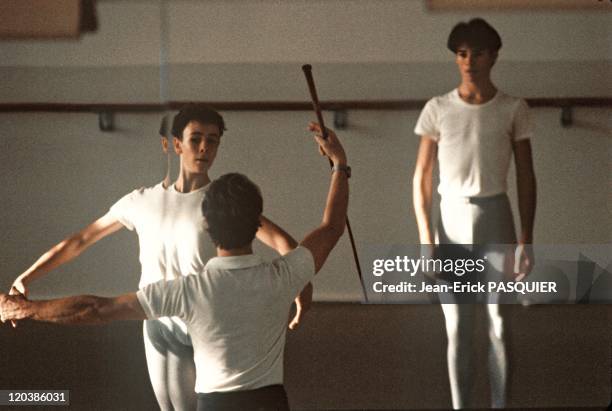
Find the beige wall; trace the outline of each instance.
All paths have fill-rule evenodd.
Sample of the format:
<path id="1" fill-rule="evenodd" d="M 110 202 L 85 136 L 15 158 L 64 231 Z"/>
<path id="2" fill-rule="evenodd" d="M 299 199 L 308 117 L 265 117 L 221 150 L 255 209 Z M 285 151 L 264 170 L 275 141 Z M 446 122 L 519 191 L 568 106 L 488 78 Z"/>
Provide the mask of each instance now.
<path id="1" fill-rule="evenodd" d="M 0 114 L 2 137 L 0 189 L 3 200 L 0 216 L 4 248 L 0 254 L 2 287 L 8 287 L 12 279 L 50 245 L 104 213 L 113 202 L 135 187 L 154 184 L 164 176 L 164 160 L 159 152 L 156 134 L 159 115 L 121 114 L 117 116 L 117 131 L 106 134 L 97 130 L 97 116 L 90 114 L 24 114 Z M 611 123 L 605 109 L 576 109 L 576 127 L 564 129 L 560 126 L 558 109 L 535 109 L 536 136 L 533 140 L 535 165 L 538 178 L 539 198 L 535 240 L 543 244 L 610 243 L 612 234 L 612 223 L 608 206 L 610 197 Z M 212 174 L 217 176 L 230 171 L 243 171 L 260 185 L 265 197 L 265 212 L 299 239 L 320 220 L 329 178 L 328 165 L 318 154 L 305 128 L 312 115 L 305 112 L 276 112 L 248 113 L 224 112 L 229 127 Z M 354 173 L 351 183 L 350 218 L 358 245 L 363 248 L 370 243 L 418 243 L 411 201 L 411 180 L 418 140 L 412 132 L 418 112 L 357 112 L 349 112 L 350 127 L 340 133 L 345 144 Z M 136 235 L 125 232 L 103 241 L 78 259 L 32 287 L 36 295 L 53 295 L 70 292 L 114 293 L 136 288 L 138 271 Z M 322 274 L 316 281 L 316 298 L 322 300 L 358 300 L 360 293 L 348 239 L 344 238 L 332 255 Z M 510 171 L 510 193 L 516 214 L 514 179 Z"/>
<path id="2" fill-rule="evenodd" d="M 312 62 L 319 63 L 342 62 L 445 62 L 449 57 L 444 47 L 448 30 L 458 21 L 472 17 L 475 13 L 441 12 L 429 12 L 421 0 L 293 0 L 289 1 L 273 0 L 210 0 L 205 2 L 181 0 L 166 2 L 167 17 L 166 21 L 168 53 L 171 63 L 227 63 Z M 159 60 L 160 32 L 162 21 L 160 14 L 162 1 L 98 1 L 99 32 L 86 35 L 78 42 L 65 41 L 52 44 L 48 42 L 0 42 L 0 66 L 116 66 L 156 64 Z M 503 53 L 509 61 L 592 61 L 611 58 L 610 42 L 612 14 L 597 11 L 533 11 L 476 13 L 490 21 L 499 31 L 504 41 Z"/>

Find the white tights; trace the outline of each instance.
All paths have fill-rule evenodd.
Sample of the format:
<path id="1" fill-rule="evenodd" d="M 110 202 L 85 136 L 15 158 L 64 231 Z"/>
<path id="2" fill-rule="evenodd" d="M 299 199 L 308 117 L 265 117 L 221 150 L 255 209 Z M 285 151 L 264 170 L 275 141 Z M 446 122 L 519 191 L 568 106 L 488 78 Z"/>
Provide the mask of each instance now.
<path id="1" fill-rule="evenodd" d="M 146 359 L 150 380 L 158 403 L 162 411 L 174 411 L 195 410 L 197 405 L 197 397 L 195 391 L 195 367 L 193 356 L 178 355 L 160 342 L 159 336 L 150 336 L 145 324 L 143 328 Z"/>
<path id="2" fill-rule="evenodd" d="M 470 395 L 472 384 L 473 365 L 472 358 L 472 346 L 473 326 L 476 305 L 467 304 L 441 304 L 444 313 L 448 340 L 447 356 L 453 409 L 462 409 L 470 406 Z M 493 408 L 501 408 L 505 407 L 506 393 L 507 363 L 503 332 L 503 320 L 499 312 L 499 304 L 487 304 L 489 346 L 488 363 L 491 391 L 491 403 Z"/>

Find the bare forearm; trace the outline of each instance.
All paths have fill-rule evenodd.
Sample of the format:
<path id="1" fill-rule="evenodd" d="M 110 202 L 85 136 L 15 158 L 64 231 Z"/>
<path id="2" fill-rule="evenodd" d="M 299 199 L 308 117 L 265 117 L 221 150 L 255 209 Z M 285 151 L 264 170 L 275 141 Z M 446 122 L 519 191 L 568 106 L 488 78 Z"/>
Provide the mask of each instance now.
<path id="1" fill-rule="evenodd" d="M 517 174 L 517 182 L 518 202 L 521 224 L 521 230 L 520 243 L 533 243 L 533 232 L 536 208 L 537 200 L 536 180 L 533 172 L 521 172 Z"/>
<path id="2" fill-rule="evenodd" d="M 81 238 L 76 234 L 59 243 L 46 252 L 30 267 L 17 278 L 26 284 L 27 284 L 41 277 L 61 265 L 77 257 L 84 249 Z"/>
<path id="3" fill-rule="evenodd" d="M 419 239 L 422 244 L 433 244 L 433 239 L 431 225 L 432 184 L 430 175 L 415 175 L 413 182 L 413 203 L 415 214 L 419 235 Z"/>
<path id="4" fill-rule="evenodd" d="M 533 231 L 537 198 L 536 189 L 536 181 L 533 163 L 531 146 L 529 140 L 522 140 L 513 144 L 515 160 L 519 211 L 521 222 L 521 235 L 519 239 L 521 243 L 533 243 Z"/>
<path id="5" fill-rule="evenodd" d="M 138 302 L 135 292 L 117 297 L 109 298 L 86 295 L 76 296 L 50 300 L 29 301 L 21 296 L 12 296 L 0 295 L 0 302 L 2 321 L 31 319 L 32 320 L 62 324 L 100 324 L 115 320 L 136 320 L 145 318 L 144 311 Z"/>
<path id="6" fill-rule="evenodd" d="M 319 272 L 333 248 L 334 248 L 344 231 L 348 204 L 348 183 L 346 173 L 339 171 L 333 173 L 324 214 L 321 225 L 311 232 L 302 240 L 301 245 L 309 249 L 314 257 L 315 267 L 315 273 Z"/>
<path id="7" fill-rule="evenodd" d="M 332 178 L 322 221 L 322 225 L 327 226 L 337 232 L 339 238 L 343 233 L 345 227 L 349 196 L 349 188 L 347 174 L 341 171 L 337 171 L 332 174 Z"/>
<path id="8" fill-rule="evenodd" d="M 30 301 L 26 311 L 29 319 L 40 321 L 62 324 L 99 324 L 110 321 L 110 318 L 105 318 L 103 315 L 105 304 L 108 304 L 109 299 L 107 298 L 83 295 L 53 300 L 39 301 Z"/>
<path id="9" fill-rule="evenodd" d="M 114 216 L 107 214 L 80 231 L 67 238 L 53 247 L 44 254 L 27 270 L 16 279 L 25 285 L 51 271 L 61 265 L 75 258 L 90 246 L 104 237 L 124 227 Z"/>
<path id="10" fill-rule="evenodd" d="M 327 155 L 334 167 L 332 174 L 325 207 L 321 224 L 301 241 L 301 245 L 308 249 L 312 254 L 315 267 L 315 273 L 319 272 L 325 261 L 343 233 L 345 229 L 349 196 L 348 178 L 351 170 L 347 166 L 347 158 L 343 148 L 334 132 L 329 129 L 325 140 L 320 134 L 322 128 L 317 124 L 311 123 L 309 128 L 317 133 L 315 137 L 321 152 Z"/>

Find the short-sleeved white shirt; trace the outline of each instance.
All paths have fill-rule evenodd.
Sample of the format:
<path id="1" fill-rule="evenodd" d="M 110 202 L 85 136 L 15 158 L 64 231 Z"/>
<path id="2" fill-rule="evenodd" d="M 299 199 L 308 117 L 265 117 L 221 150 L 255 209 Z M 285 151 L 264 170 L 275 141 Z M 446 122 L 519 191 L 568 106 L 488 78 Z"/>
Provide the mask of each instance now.
<path id="1" fill-rule="evenodd" d="M 216 257 L 210 260 L 203 272 L 166 282 L 158 282 L 147 286 L 137 292 L 138 299 L 148 319 L 164 316 L 178 316 L 185 321 L 192 339 L 196 369 L 196 392 L 203 393 L 256 389 L 268 385 L 283 384 L 283 355 L 289 309 L 294 298 L 314 276 L 314 260 L 309 250 L 300 246 L 286 255 L 269 262 L 264 262 L 259 256 L 251 255 L 227 257 Z"/>
<path id="2" fill-rule="evenodd" d="M 458 197 L 486 197 L 507 192 L 507 177 L 512 151 L 512 142 L 532 138 L 533 128 L 526 101 L 509 96 L 500 91 L 489 101 L 483 104 L 468 104 L 460 98 L 457 88 L 450 92 L 432 99 L 428 101 L 420 115 L 414 130 L 416 134 L 429 136 L 437 142 L 440 178 L 438 190 L 441 196 Z"/>
<path id="3" fill-rule="evenodd" d="M 140 288 L 160 280 L 171 280 L 186 275 L 202 272 L 207 261 L 216 255 L 216 249 L 206 231 L 205 222 L 201 209 L 206 186 L 188 193 L 180 193 L 172 186 L 166 189 L 160 183 L 153 187 L 137 189 L 126 195 L 114 204 L 110 209 L 110 213 L 127 228 L 137 232 L 139 241 L 139 259 L 141 266 Z M 179 320 L 166 318 L 161 321 L 169 327 L 175 329 L 170 322 L 176 323 L 185 335 L 176 335 L 183 343 L 189 344 L 185 323 Z"/>

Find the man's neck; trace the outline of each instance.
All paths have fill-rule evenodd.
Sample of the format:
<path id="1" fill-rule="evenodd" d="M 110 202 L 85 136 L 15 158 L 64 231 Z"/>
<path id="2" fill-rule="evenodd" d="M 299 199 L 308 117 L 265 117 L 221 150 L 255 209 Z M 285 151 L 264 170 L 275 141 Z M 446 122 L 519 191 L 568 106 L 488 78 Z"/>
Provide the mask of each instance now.
<path id="1" fill-rule="evenodd" d="M 180 174 L 174 184 L 175 189 L 179 192 L 184 193 L 188 193 L 199 189 L 210 183 L 210 179 L 207 174 L 190 174 L 186 173 L 181 170 Z"/>
<path id="2" fill-rule="evenodd" d="M 221 257 L 236 256 L 246 255 L 253 254 L 252 247 L 251 243 L 249 245 L 244 247 L 231 249 L 224 249 L 220 247 L 217 247 L 217 256 Z"/>
<path id="3" fill-rule="evenodd" d="M 488 78 L 487 80 L 480 82 L 463 81 L 460 85 L 458 89 L 460 97 L 466 102 L 474 104 L 481 104 L 490 100 L 494 97 L 497 92 L 495 85 Z"/>

